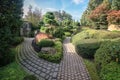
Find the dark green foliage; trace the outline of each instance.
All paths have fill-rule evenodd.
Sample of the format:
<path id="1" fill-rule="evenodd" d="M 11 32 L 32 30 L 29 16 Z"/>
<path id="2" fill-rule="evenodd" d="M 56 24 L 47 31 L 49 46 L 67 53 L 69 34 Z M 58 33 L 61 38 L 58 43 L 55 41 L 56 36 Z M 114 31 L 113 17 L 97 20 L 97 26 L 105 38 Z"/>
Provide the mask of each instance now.
<path id="1" fill-rule="evenodd" d="M 99 70 L 103 69 L 101 68 L 103 67 L 107 64 L 113 61 L 119 63 L 120 63 L 120 40 L 116 40 L 114 41 L 110 41 L 104 42 L 96 52 L 95 55 L 95 62 L 98 69 Z"/>
<path id="2" fill-rule="evenodd" d="M 115 62 L 111 62 L 109 63 L 104 66 L 103 67 L 100 73 L 100 76 L 102 80 L 120 80 L 120 64 L 119 64 Z"/>
<path id="3" fill-rule="evenodd" d="M 16 45 L 17 45 L 24 41 L 24 38 L 22 37 L 15 37 L 13 43 L 11 44 Z"/>
<path id="4" fill-rule="evenodd" d="M 63 55 L 62 52 L 62 43 L 60 41 L 56 41 L 55 44 L 54 48 L 56 49 L 57 53 L 56 53 L 52 55 L 53 54 L 49 54 L 41 53 L 41 51 L 38 55 L 39 57 L 49 61 L 51 62 L 58 63 L 61 61 Z"/>
<path id="5" fill-rule="evenodd" d="M 5 54 L 1 56 L 0 55 L 0 60 L 1 62 L 0 67 L 5 65 L 9 63 L 14 61 L 15 60 L 15 56 L 16 52 L 15 49 L 12 49 L 8 48 L 10 49 L 5 49 L 4 53 L 5 52 L 7 53 Z"/>
<path id="6" fill-rule="evenodd" d="M 12 46 L 12 42 L 14 42 L 14 37 L 19 36 L 20 28 L 20 27 L 22 23 L 21 19 L 22 15 L 22 12 L 23 0 L 1 0 L 0 3 L 0 66 L 7 64 L 7 62 L 10 63 L 11 59 L 9 62 L 9 57 L 12 52 L 11 53 L 10 47 Z"/>
<path id="7" fill-rule="evenodd" d="M 61 38 L 61 40 L 64 36 L 64 32 L 63 28 L 60 28 L 56 29 L 56 30 L 53 35 L 53 36 L 57 38 Z"/>
<path id="8" fill-rule="evenodd" d="M 32 75 L 29 75 L 25 76 L 23 80 L 39 80 L 36 76 Z"/>
<path id="9" fill-rule="evenodd" d="M 86 58 L 91 58 L 89 59 L 94 58 L 94 55 L 96 51 L 100 46 L 100 41 L 99 41 L 96 39 L 84 39 L 80 41 L 79 42 L 76 46 L 76 50 L 78 53 L 79 54 L 83 57 Z"/>
<path id="10" fill-rule="evenodd" d="M 120 0 L 112 0 L 112 2 L 111 9 L 114 10 L 120 10 Z"/>
<path id="11" fill-rule="evenodd" d="M 38 44 L 38 45 L 40 48 L 45 47 L 53 47 L 55 45 L 54 42 L 54 41 L 47 39 L 42 39 Z"/>
<path id="12" fill-rule="evenodd" d="M 53 25 L 56 23 L 54 14 L 52 13 L 54 12 L 47 12 L 44 16 L 44 21 L 46 24 Z"/>

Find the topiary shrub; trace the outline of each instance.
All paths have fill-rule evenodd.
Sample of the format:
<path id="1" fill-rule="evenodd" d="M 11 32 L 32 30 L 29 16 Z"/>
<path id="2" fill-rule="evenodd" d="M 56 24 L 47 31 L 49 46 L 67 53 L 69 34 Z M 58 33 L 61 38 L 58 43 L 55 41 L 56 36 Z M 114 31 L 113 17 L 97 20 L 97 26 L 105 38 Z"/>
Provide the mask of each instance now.
<path id="1" fill-rule="evenodd" d="M 112 61 L 120 63 L 120 40 L 116 40 L 114 41 L 107 41 L 103 43 L 102 44 L 98 50 L 96 51 L 95 56 L 95 63 L 98 70 L 100 71 L 102 68 L 103 67 L 107 64 L 108 64 Z"/>
<path id="2" fill-rule="evenodd" d="M 71 33 L 69 32 L 64 32 L 65 36 L 71 36 Z"/>
<path id="3" fill-rule="evenodd" d="M 38 44 L 38 45 L 40 48 L 45 47 L 53 47 L 54 45 L 54 41 L 47 39 L 42 39 Z"/>
<path id="4" fill-rule="evenodd" d="M 32 75 L 29 75 L 25 76 L 23 80 L 39 80 L 36 76 Z"/>
<path id="5" fill-rule="evenodd" d="M 102 67 L 100 74 L 101 79 L 104 80 L 120 80 L 120 64 L 119 64 L 115 62 L 110 62 L 110 63 L 105 65 L 105 66 Z"/>
<path id="6" fill-rule="evenodd" d="M 81 40 L 77 45 L 76 43 L 76 50 L 78 53 L 79 54 L 83 57 L 86 58 L 91 58 L 89 59 L 94 58 L 94 55 L 96 51 L 100 46 L 100 41 L 99 41 L 96 39 L 83 39 L 85 40 Z"/>
<path id="7" fill-rule="evenodd" d="M 38 55 L 39 57 L 51 62 L 58 63 L 61 61 L 63 55 L 62 52 L 62 43 L 60 41 L 56 41 L 54 47 L 56 49 L 57 53 L 53 54 L 49 54 L 43 53 L 40 52 Z"/>

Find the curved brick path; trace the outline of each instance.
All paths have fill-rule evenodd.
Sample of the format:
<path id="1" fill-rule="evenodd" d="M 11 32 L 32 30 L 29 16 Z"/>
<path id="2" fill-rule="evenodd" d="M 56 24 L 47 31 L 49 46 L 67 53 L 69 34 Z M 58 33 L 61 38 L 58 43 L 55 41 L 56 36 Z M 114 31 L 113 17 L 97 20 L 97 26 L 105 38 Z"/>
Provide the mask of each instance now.
<path id="1" fill-rule="evenodd" d="M 63 45 L 64 53 L 64 57 L 61 63 L 60 62 L 60 67 L 58 76 L 58 80 L 90 80 L 90 78 L 85 66 L 83 63 L 82 59 L 76 52 L 74 47 L 70 42 L 70 38 L 69 37 L 65 39 Z"/>
<path id="2" fill-rule="evenodd" d="M 25 40 L 21 45 L 20 47 L 19 45 L 19 50 L 18 48 L 19 53 L 17 57 L 18 60 L 20 64 L 27 72 L 36 76 L 40 79 L 38 80 L 56 80 L 57 78 L 59 68 L 59 64 L 52 63 L 39 58 L 37 55 L 37 54 L 33 49 L 31 45 L 33 39 L 31 38 L 25 38 Z"/>
<path id="3" fill-rule="evenodd" d="M 19 46 L 17 50 L 18 50 L 19 54 L 17 55 L 17 59 L 22 67 L 29 73 L 34 75 L 38 77 L 39 79 L 40 80 L 90 80 L 88 73 L 84 65 L 81 57 L 79 57 L 75 51 L 74 47 L 70 42 L 70 38 L 66 38 L 64 41 L 63 45 L 64 51 L 63 50 L 64 56 L 64 57 L 60 64 L 57 64 L 49 62 L 39 58 L 37 55 L 37 54 L 33 49 L 31 45 L 31 43 L 33 39 L 31 38 L 25 38 L 25 41 Z"/>

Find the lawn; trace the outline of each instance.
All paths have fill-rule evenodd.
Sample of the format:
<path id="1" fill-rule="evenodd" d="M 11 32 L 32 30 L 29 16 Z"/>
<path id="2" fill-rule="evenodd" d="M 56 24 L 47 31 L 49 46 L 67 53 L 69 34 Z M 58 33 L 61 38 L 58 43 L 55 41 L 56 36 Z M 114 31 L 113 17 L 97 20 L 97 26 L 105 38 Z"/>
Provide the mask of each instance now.
<path id="1" fill-rule="evenodd" d="M 0 80 L 23 80 L 23 79 L 27 74 L 20 66 L 17 62 L 13 62 L 11 63 L 6 66 L 0 68 Z"/>

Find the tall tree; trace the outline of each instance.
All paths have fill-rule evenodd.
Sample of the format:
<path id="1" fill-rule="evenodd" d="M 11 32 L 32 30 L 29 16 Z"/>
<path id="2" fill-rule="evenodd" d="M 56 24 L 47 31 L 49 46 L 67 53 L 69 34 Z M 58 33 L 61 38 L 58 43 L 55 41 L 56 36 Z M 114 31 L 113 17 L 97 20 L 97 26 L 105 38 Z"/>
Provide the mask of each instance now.
<path id="1" fill-rule="evenodd" d="M 120 10 L 120 0 L 112 0 L 112 2 L 111 9 L 114 10 Z"/>
<path id="2" fill-rule="evenodd" d="M 25 20 L 31 23 L 32 23 L 33 26 L 38 27 L 39 23 L 42 19 L 42 11 L 37 8 L 36 7 L 34 11 L 32 11 L 32 6 L 30 4 L 29 9 L 29 10 L 26 16 L 25 15 Z"/>
<path id="3" fill-rule="evenodd" d="M 14 37 L 18 36 L 20 31 L 18 30 L 20 30 L 21 22 L 22 22 L 21 19 L 22 15 L 23 11 L 22 13 L 23 0 L 0 0 L 0 46 L 1 44 L 0 49 L 0 66 L 4 65 L 10 62 L 11 61 L 10 56 L 12 56 L 10 49 L 12 45 L 12 44 L 14 41 Z"/>

